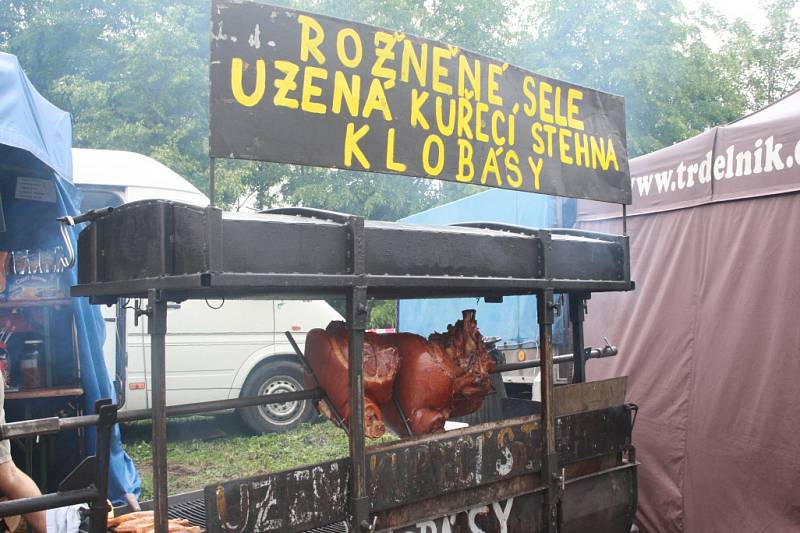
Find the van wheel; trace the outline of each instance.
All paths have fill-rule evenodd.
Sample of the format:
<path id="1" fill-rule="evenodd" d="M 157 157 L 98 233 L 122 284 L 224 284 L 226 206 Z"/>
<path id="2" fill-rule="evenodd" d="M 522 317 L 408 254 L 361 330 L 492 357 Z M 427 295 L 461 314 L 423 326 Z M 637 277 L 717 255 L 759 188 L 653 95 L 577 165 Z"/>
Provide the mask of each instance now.
<path id="1" fill-rule="evenodd" d="M 315 411 L 311 401 L 305 400 L 243 408 L 238 411 L 245 425 L 252 431 L 256 433 L 277 432 L 289 430 L 301 423 L 311 420 Z M 284 360 L 275 360 L 261 365 L 251 372 L 244 384 L 242 391 L 243 397 L 291 392 L 303 390 L 304 374 L 301 366 L 297 363 Z"/>

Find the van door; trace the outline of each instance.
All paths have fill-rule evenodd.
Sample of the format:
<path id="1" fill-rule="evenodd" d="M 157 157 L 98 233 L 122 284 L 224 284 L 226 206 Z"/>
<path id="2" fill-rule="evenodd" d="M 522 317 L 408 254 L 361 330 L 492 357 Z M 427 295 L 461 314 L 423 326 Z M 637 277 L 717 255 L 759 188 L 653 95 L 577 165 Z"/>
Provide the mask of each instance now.
<path id="1" fill-rule="evenodd" d="M 125 409 L 143 409 L 151 407 L 148 391 L 149 387 L 149 376 L 146 372 L 146 362 L 150 358 L 149 343 L 146 347 L 144 340 L 147 335 L 147 318 L 139 317 L 138 324 L 134 321 L 135 316 L 134 305 L 132 300 L 127 303 L 125 311 L 126 323 L 127 376 Z M 145 301 L 139 305 L 146 305 Z"/>
<path id="2" fill-rule="evenodd" d="M 117 367 L 117 337 L 118 333 L 117 320 L 117 307 L 101 305 L 99 309 L 105 325 L 105 339 L 103 349 L 105 365 L 112 383 L 119 377 L 125 376 L 122 385 L 125 389 L 125 402 L 122 409 L 143 409 L 148 407 L 148 399 L 145 393 L 146 387 L 146 379 L 144 373 L 144 348 L 142 340 L 143 332 L 143 319 L 138 326 L 133 323 L 134 314 L 131 303 L 127 303 L 125 310 L 125 351 L 122 361 L 127 367 L 123 369 Z"/>
<path id="3" fill-rule="evenodd" d="M 270 349 L 274 343 L 272 316 L 272 302 L 268 300 L 188 300 L 179 304 L 170 302 L 167 307 L 166 362 L 166 384 L 168 405 L 227 399 L 231 392 L 235 375 L 252 354 Z M 149 354 L 150 338 L 144 337 L 145 350 Z M 149 376 L 149 356 L 145 361 Z"/>

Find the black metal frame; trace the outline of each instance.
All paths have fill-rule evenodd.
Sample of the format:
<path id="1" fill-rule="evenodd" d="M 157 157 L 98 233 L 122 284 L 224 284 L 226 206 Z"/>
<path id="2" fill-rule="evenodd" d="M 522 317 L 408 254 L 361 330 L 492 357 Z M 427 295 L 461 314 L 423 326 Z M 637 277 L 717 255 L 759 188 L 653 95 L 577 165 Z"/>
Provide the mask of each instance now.
<path id="1" fill-rule="evenodd" d="M 0 518 L 81 503 L 89 503 L 92 515 L 91 533 L 105 532 L 108 512 L 108 479 L 111 439 L 113 427 L 117 422 L 129 422 L 139 420 L 155 419 L 155 411 L 150 409 L 133 410 L 118 413 L 118 405 L 112 403 L 109 398 L 96 401 L 95 414 L 64 418 L 55 417 L 8 423 L 0 425 L 0 440 L 50 434 L 92 426 L 97 426 L 95 455 L 85 458 L 60 484 L 57 492 L 35 497 L 0 502 Z M 324 394 L 321 388 L 294 392 L 178 405 L 166 409 L 162 414 L 165 418 L 191 415 L 266 404 L 293 401 L 322 399 Z"/>
<path id="2" fill-rule="evenodd" d="M 456 225 L 451 232 L 432 226 L 413 226 L 365 221 L 359 217 L 305 208 L 286 208 L 268 211 L 261 219 L 233 219 L 213 207 L 202 209 L 166 201 L 144 201 L 122 206 L 101 219 L 80 234 L 79 284 L 72 289 L 72 296 L 90 296 L 95 303 L 112 303 L 116 297 L 143 297 L 155 288 L 169 293 L 171 299 L 261 296 L 310 297 L 344 296 L 353 287 L 365 287 L 370 298 L 418 298 L 468 296 L 495 298 L 505 295 L 532 294 L 549 289 L 562 292 L 622 291 L 631 289 L 627 237 L 608 234 L 559 229 L 536 230 L 512 225 L 480 222 Z M 223 227 L 226 240 L 238 234 L 238 242 L 247 243 L 243 235 L 266 235 L 259 243 L 292 251 L 297 241 L 306 242 L 306 251 L 322 250 L 306 260 L 317 268 L 273 262 L 273 257 L 265 253 L 262 260 L 224 255 L 234 250 L 223 243 Z M 130 246 L 147 246 L 147 239 L 162 239 L 159 246 L 150 251 L 157 256 L 123 257 L 125 245 L 114 241 L 110 234 L 120 230 L 119 220 L 129 215 L 149 223 Z M 195 241 L 202 238 L 207 245 L 179 263 L 174 258 L 187 249 L 174 243 Z M 446 266 L 429 260 L 430 253 L 455 257 Z M 497 257 L 498 243 L 508 247 L 505 257 Z M 466 251 L 472 251 L 469 260 L 458 259 Z M 586 262 L 584 255 L 601 253 L 591 260 Z M 514 265 L 496 267 L 507 259 Z M 336 251 L 336 257 L 329 259 L 324 254 Z M 389 258 L 398 260 L 399 266 L 393 267 Z M 125 268 L 130 261 L 138 262 L 133 268 Z"/>
<path id="3" fill-rule="evenodd" d="M 117 413 L 117 407 L 108 400 L 97 401 L 96 414 L 69 418 L 48 418 L 0 425 L 0 439 L 46 434 L 94 425 L 98 426 L 96 455 L 88 458 L 59 486 L 59 492 L 38 497 L 0 503 L 0 517 L 47 509 L 76 503 L 89 502 L 92 510 L 92 533 L 106 531 L 108 476 L 111 431 L 115 422 L 153 419 L 153 455 L 166 466 L 166 433 L 158 426 L 159 419 L 165 423 L 167 418 L 273 403 L 302 400 L 325 400 L 325 394 L 320 388 L 288 393 L 186 404 L 167 408 L 162 402 L 164 397 L 158 394 L 158 390 L 164 391 L 163 380 L 158 382 L 154 376 L 153 409 L 134 410 Z M 551 392 L 544 398 L 542 426 L 544 438 L 543 449 L 549 452 L 545 454 L 543 472 L 546 473 L 550 531 L 557 531 L 560 499 L 563 492 L 563 475 L 558 473 L 558 455 L 555 451 L 552 383 L 543 377 L 552 374 L 552 365 L 574 360 L 571 354 L 553 357 L 551 344 L 546 341 L 552 338 L 552 290 L 540 295 L 540 324 L 543 341 L 539 361 L 514 364 L 498 365 L 496 373 L 543 365 L 551 370 L 543 373 L 542 393 Z M 351 457 L 362 454 L 362 485 L 354 475 L 350 506 L 354 524 L 361 530 L 369 530 L 370 501 L 366 495 L 365 450 L 362 423 L 351 424 L 354 429 L 360 426 L 362 431 L 360 443 L 350 431 Z M 145 314 L 149 317 L 149 331 L 153 339 L 153 354 L 157 359 L 164 348 L 162 340 L 166 329 L 165 318 L 167 297 L 159 291 L 153 291 Z M 356 326 L 349 331 L 362 346 L 365 322 L 366 297 L 364 289 L 354 290 L 348 301 L 348 316 Z M 161 486 L 164 490 L 155 490 L 154 509 L 166 518 L 167 507 L 166 468 L 154 468 L 154 488 Z M 587 350 L 587 357 L 602 357 L 614 354 L 614 350 Z M 355 387 L 363 389 L 363 377 L 361 372 L 353 372 Z M 165 367 L 153 365 L 154 372 L 163 373 Z M 353 472 L 358 469 L 357 462 L 353 460 Z M 363 370 L 363 364 L 350 366 Z M 155 448 L 164 446 L 161 452 Z M 159 316 L 159 306 L 163 315 Z"/>
<path id="4" fill-rule="evenodd" d="M 24 514 L 79 503 L 89 503 L 92 520 L 91 533 L 104 533 L 107 529 L 107 518 L 109 509 L 107 504 L 108 480 L 112 430 L 117 421 L 117 406 L 109 399 L 97 400 L 95 407 L 96 415 L 85 417 L 74 417 L 91 419 L 97 427 L 95 455 L 85 458 L 59 485 L 58 492 L 29 498 L 0 502 L 0 517 Z M 67 423 L 62 429 L 58 423 L 59 419 L 49 419 L 43 424 L 39 420 L 7 424 L 0 426 L 0 438 L 23 437 L 58 431 L 64 429 L 70 429 L 81 426 Z"/>
<path id="5" fill-rule="evenodd" d="M 83 282 L 72 290 L 73 296 L 90 296 L 96 302 L 112 303 L 121 297 L 147 295 L 148 332 L 151 337 L 152 410 L 127 411 L 117 415 L 115 406 L 99 405 L 97 414 L 69 419 L 46 419 L 0 426 L 0 437 L 20 436 L 98 424 L 98 456 L 79 468 L 81 475 L 69 478 L 91 480 L 90 488 L 0 504 L 0 516 L 18 513 L 22 509 L 42 509 L 79 501 L 91 501 L 94 515 L 93 531 L 105 530 L 105 514 L 101 518 L 99 507 L 106 500 L 110 427 L 117 421 L 153 418 L 152 438 L 154 501 L 157 533 L 167 533 L 167 486 L 166 417 L 255 405 L 305 399 L 325 399 L 320 389 L 266 396 L 191 404 L 166 408 L 165 335 L 167 331 L 167 302 L 215 296 L 236 297 L 283 294 L 296 297 L 309 295 L 345 294 L 349 346 L 350 427 L 348 435 L 352 468 L 349 506 L 352 531 L 367 531 L 370 527 L 370 501 L 368 496 L 363 414 L 363 348 L 369 297 L 444 297 L 454 295 L 477 295 L 488 297 L 515 294 L 536 294 L 539 307 L 540 361 L 521 364 L 542 367 L 542 479 L 546 487 L 547 531 L 557 531 L 564 480 L 556 450 L 552 368 L 555 362 L 552 349 L 553 292 L 566 292 L 578 296 L 573 300 L 580 303 L 590 290 L 630 290 L 627 238 L 572 230 L 536 230 L 505 225 L 474 223 L 467 227 L 531 238 L 539 260 L 534 278 L 460 276 L 456 273 L 447 275 L 382 275 L 367 271 L 366 229 L 364 218 L 314 210 L 292 208 L 272 211 L 276 214 L 320 218 L 346 226 L 346 271 L 342 273 L 304 274 L 290 272 L 262 273 L 225 272 L 222 268 L 221 247 L 210 225 L 205 229 L 208 271 L 194 274 L 176 274 L 172 272 L 174 259 L 169 238 L 164 240 L 164 276 L 130 280 L 104 281 L 98 278 Z M 557 263 L 551 263 L 552 237 L 566 235 L 616 243 L 623 253 L 617 260 L 618 275 L 612 280 L 559 279 L 551 270 Z M 86 253 L 99 253 L 98 243 L 104 242 L 102 224 L 98 224 Z M 163 236 L 170 235 L 174 224 L 173 215 L 170 211 L 161 221 Z M 219 212 L 210 207 L 206 212 L 211 225 L 222 223 Z M 96 275 L 104 276 L 105 264 L 95 262 L 86 267 Z M 581 363 L 585 357 L 581 339 L 576 345 L 577 362 Z M 498 371 L 517 370 L 522 365 L 501 365 Z M 575 314 L 573 325 L 582 331 L 582 324 Z M 575 250 L 566 250 L 567 256 L 574 255 Z"/>

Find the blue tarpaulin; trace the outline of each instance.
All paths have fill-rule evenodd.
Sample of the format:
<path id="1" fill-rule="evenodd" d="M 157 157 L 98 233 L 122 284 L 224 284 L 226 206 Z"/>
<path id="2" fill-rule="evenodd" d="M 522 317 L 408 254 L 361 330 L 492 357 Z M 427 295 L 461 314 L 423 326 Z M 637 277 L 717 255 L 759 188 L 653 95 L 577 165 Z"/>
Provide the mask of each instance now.
<path id="1" fill-rule="evenodd" d="M 536 301 L 534 296 L 506 296 L 502 303 L 487 303 L 481 299 L 447 299 L 401 300 L 398 309 L 398 329 L 426 336 L 434 331 L 446 331 L 446 326 L 459 318 L 463 309 L 476 309 L 478 322 L 482 334 L 486 336 L 500 336 L 503 344 L 522 344 L 538 341 L 538 329 Z M 536 228 L 547 228 L 556 225 L 558 203 L 564 200 L 544 195 L 500 189 L 493 189 L 400 219 L 399 222 L 417 224 L 438 224 L 442 225 L 471 222 L 494 222 Z M 574 220 L 574 201 L 569 200 L 564 204 L 559 225 L 570 227 Z M 558 320 L 554 329 L 554 341 L 558 343 L 562 340 L 564 328 L 563 320 Z"/>
<path id="2" fill-rule="evenodd" d="M 24 73 L 16 57 L 0 52 L 0 188 L 6 231 L 0 234 L 0 250 L 10 250 L 51 248 L 62 243 L 56 217 L 79 214 L 79 194 L 72 182 L 71 137 L 71 123 L 69 114 L 55 107 L 37 92 Z M 85 411 L 93 413 L 95 400 L 116 397 L 103 357 L 104 323 L 98 308 L 91 305 L 87 298 L 73 298 L 73 307 Z M 114 503 L 123 503 L 124 493 L 140 494 L 140 479 L 132 461 L 123 450 L 118 427 L 115 427 L 112 445 L 109 485 L 109 495 Z M 19 193 L 19 178 L 34 178 L 30 183 L 46 183 L 47 187 L 38 190 L 39 196 Z M 86 453 L 94 454 L 95 430 L 91 428 L 85 434 Z M 76 272 L 73 267 L 68 274 L 70 284 L 76 284 Z M 70 230 L 74 248 L 77 232 Z M 72 343 L 71 337 L 57 342 Z"/>

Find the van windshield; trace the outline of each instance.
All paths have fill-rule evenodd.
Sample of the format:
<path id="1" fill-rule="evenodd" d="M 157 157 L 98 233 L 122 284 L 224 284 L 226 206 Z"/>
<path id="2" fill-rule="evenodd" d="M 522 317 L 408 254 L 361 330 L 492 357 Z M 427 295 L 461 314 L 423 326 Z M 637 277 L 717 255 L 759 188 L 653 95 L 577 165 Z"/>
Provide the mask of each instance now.
<path id="1" fill-rule="evenodd" d="M 117 207 L 123 203 L 123 198 L 119 193 L 108 190 L 86 189 L 80 188 L 82 194 L 81 209 L 84 213 L 92 209 L 95 209 L 109 207 Z"/>

